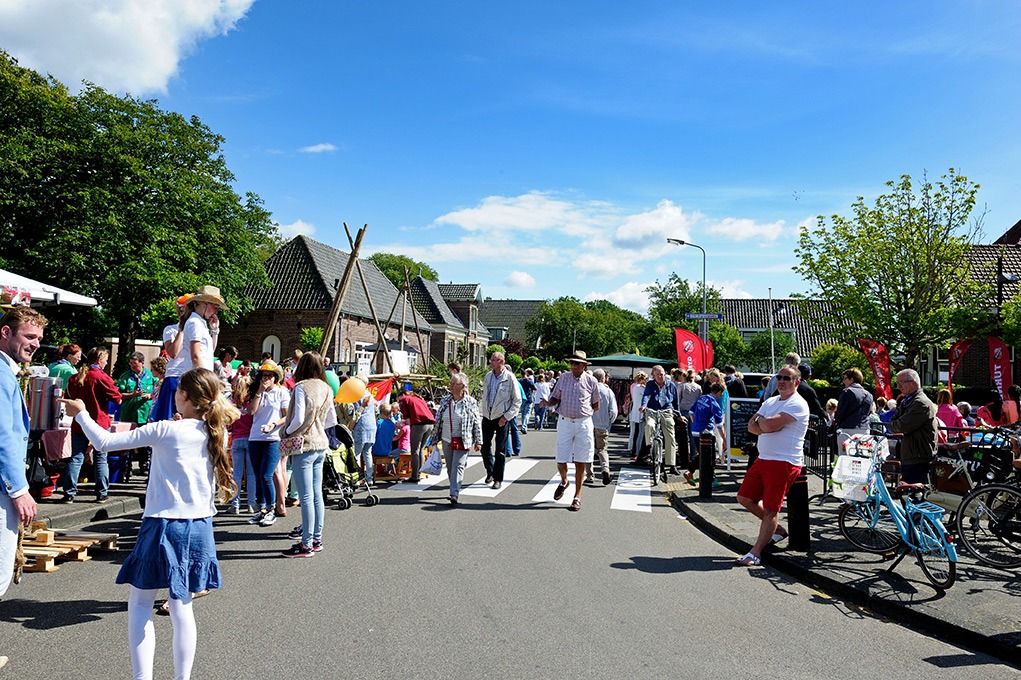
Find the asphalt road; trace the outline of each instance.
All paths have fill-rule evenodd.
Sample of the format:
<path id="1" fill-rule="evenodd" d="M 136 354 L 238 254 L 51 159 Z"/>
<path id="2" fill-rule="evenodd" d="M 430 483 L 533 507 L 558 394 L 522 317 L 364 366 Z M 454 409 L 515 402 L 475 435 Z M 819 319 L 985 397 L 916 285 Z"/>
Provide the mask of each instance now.
<path id="1" fill-rule="evenodd" d="M 586 486 L 580 513 L 546 500 L 554 485 L 553 434 L 532 432 L 524 440 L 526 458 L 515 461 L 522 475 L 497 493 L 465 490 L 460 507 L 448 507 L 445 480 L 426 490 L 403 484 L 380 490 L 381 504 L 372 508 L 357 504 L 347 511 L 328 510 L 323 552 L 311 559 L 283 559 L 277 553 L 290 545 L 284 534 L 299 521 L 295 510 L 268 529 L 249 526 L 244 517 L 218 516 L 216 528 L 225 588 L 195 602 L 200 639 L 194 678 L 583 678 L 859 678 L 869 675 L 896 678 L 1013 678 L 1021 673 L 994 660 L 882 620 L 816 592 L 772 570 L 731 568 L 735 555 L 698 532 L 638 478 L 618 487 Z M 13 658 L 0 677 L 129 677 L 126 643 L 126 587 L 113 584 L 123 554 L 100 556 L 87 563 L 66 563 L 52 574 L 31 574 L 0 603 L 0 652 Z M 157 677 L 172 677 L 170 619 L 157 617 Z M 140 518 L 130 517 L 89 527 L 122 532 L 122 548 L 129 549 Z M 480 462 L 469 468 L 466 483 L 485 476 Z"/>

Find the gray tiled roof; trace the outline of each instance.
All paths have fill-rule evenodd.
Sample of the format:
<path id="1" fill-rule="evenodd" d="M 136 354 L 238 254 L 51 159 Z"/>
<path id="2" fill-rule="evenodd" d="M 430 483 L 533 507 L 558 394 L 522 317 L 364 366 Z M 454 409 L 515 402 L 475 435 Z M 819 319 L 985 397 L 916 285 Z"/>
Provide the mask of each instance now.
<path id="1" fill-rule="evenodd" d="M 1006 244 L 1018 244 L 1021 240 L 1021 220 L 1020 220 L 993 242 L 997 245 Z"/>
<path id="2" fill-rule="evenodd" d="M 1003 282 L 1002 287 L 1002 298 L 1005 302 L 1018 293 L 1021 288 L 1021 246 L 1015 243 L 1009 244 L 991 244 L 973 245 L 968 253 L 968 260 L 972 267 L 975 279 L 991 286 L 990 305 L 995 305 L 997 292 L 997 261 L 1002 255 L 1002 273 L 1008 278 L 1013 274 L 1019 281 L 1011 282 Z"/>
<path id="3" fill-rule="evenodd" d="M 481 288 L 479 284 L 458 284 L 450 283 L 446 284 L 438 283 L 439 291 L 443 299 L 453 301 L 472 301 L 480 298 L 481 294 Z"/>
<path id="4" fill-rule="evenodd" d="M 450 308 L 443 298 L 439 285 L 434 281 L 426 279 L 419 275 L 411 281 L 412 291 L 412 300 L 416 308 L 426 319 L 431 324 L 443 324 L 465 330 L 465 326 L 459 318 Z"/>
<path id="5" fill-rule="evenodd" d="M 723 322 L 742 330 L 758 329 L 767 330 L 770 326 L 770 302 L 773 309 L 783 308 L 775 314 L 774 328 L 778 330 L 793 330 L 795 342 L 800 353 L 808 356 L 821 344 L 841 344 L 832 328 L 826 325 L 823 320 L 834 308 L 834 303 L 822 300 L 785 298 L 781 299 L 773 298 L 771 302 L 769 299 L 721 299 Z"/>
<path id="6" fill-rule="evenodd" d="M 267 289 L 260 289 L 253 286 L 246 290 L 257 310 L 330 310 L 336 285 L 343 276 L 350 254 L 303 236 L 297 236 L 280 248 L 265 264 L 266 273 L 273 285 Z M 361 268 L 379 320 L 382 325 L 400 293 L 370 260 L 360 259 Z M 342 311 L 345 315 L 371 320 L 372 313 L 356 271 L 345 295 Z M 422 331 L 431 332 L 432 328 L 424 318 L 409 306 L 408 328 L 415 327 L 411 314 L 415 315 Z M 399 325 L 401 311 L 398 307 L 394 320 Z"/>
<path id="7" fill-rule="evenodd" d="M 480 305 L 479 319 L 489 328 L 508 328 L 508 338 L 523 342 L 527 340 L 525 325 L 538 311 L 545 300 L 501 300 L 487 299 Z"/>

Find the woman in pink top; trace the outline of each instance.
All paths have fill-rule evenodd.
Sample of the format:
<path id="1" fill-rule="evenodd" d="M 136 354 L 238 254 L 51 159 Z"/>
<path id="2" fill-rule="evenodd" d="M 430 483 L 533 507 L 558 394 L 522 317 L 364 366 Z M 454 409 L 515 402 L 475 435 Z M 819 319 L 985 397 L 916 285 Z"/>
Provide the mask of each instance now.
<path id="1" fill-rule="evenodd" d="M 962 433 L 953 429 L 955 428 L 963 428 L 967 426 L 953 401 L 950 391 L 946 389 L 941 389 L 937 394 L 937 411 L 936 416 L 942 422 L 944 426 L 952 429 L 948 434 L 948 439 L 953 440 L 958 439 Z"/>

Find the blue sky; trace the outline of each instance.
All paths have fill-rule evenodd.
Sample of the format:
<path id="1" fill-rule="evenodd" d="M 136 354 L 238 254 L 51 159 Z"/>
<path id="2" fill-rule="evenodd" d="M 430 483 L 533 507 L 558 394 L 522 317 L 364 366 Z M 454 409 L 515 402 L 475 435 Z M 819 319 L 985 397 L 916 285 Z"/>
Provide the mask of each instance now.
<path id="1" fill-rule="evenodd" d="M 1012 2 L 767 3 L 617 2 L 420 3 L 286 2 L 282 0 L 0 0 L 0 45 L 26 66 L 52 74 L 73 88 L 85 78 L 113 91 L 158 99 L 163 108 L 197 116 L 226 139 L 225 152 L 239 192 L 258 192 L 285 235 L 301 234 L 346 249 L 341 223 L 369 226 L 364 249 L 404 253 L 434 266 L 443 281 L 480 282 L 490 297 L 605 299 L 644 312 L 647 285 L 674 272 L 695 282 L 703 276 L 699 251 L 665 244 L 667 236 L 689 240 L 707 249 L 707 279 L 727 296 L 780 297 L 810 289 L 791 269 L 798 226 L 820 214 L 848 214 L 857 195 L 873 197 L 902 174 L 937 177 L 951 167 L 980 183 L 987 242 L 1021 219 L 1018 129 L 1021 4 Z"/>

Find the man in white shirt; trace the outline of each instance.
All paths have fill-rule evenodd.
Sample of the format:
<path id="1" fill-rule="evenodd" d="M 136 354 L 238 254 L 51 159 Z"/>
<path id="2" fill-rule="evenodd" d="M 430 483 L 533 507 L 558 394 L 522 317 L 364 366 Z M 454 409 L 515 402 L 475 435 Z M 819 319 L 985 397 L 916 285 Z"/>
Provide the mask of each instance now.
<path id="1" fill-rule="evenodd" d="M 766 546 L 786 539 L 789 532 L 778 524 L 778 515 L 789 487 L 800 473 L 803 463 L 803 441 L 808 428 L 809 410 L 807 402 L 796 393 L 801 374 L 795 366 L 785 365 L 776 376 L 778 395 L 766 400 L 750 421 L 748 427 L 749 433 L 758 436 L 759 457 L 747 472 L 737 495 L 738 502 L 761 520 L 758 537 L 751 550 L 734 562 L 738 566 L 754 566 L 760 564 L 762 551 Z"/>

